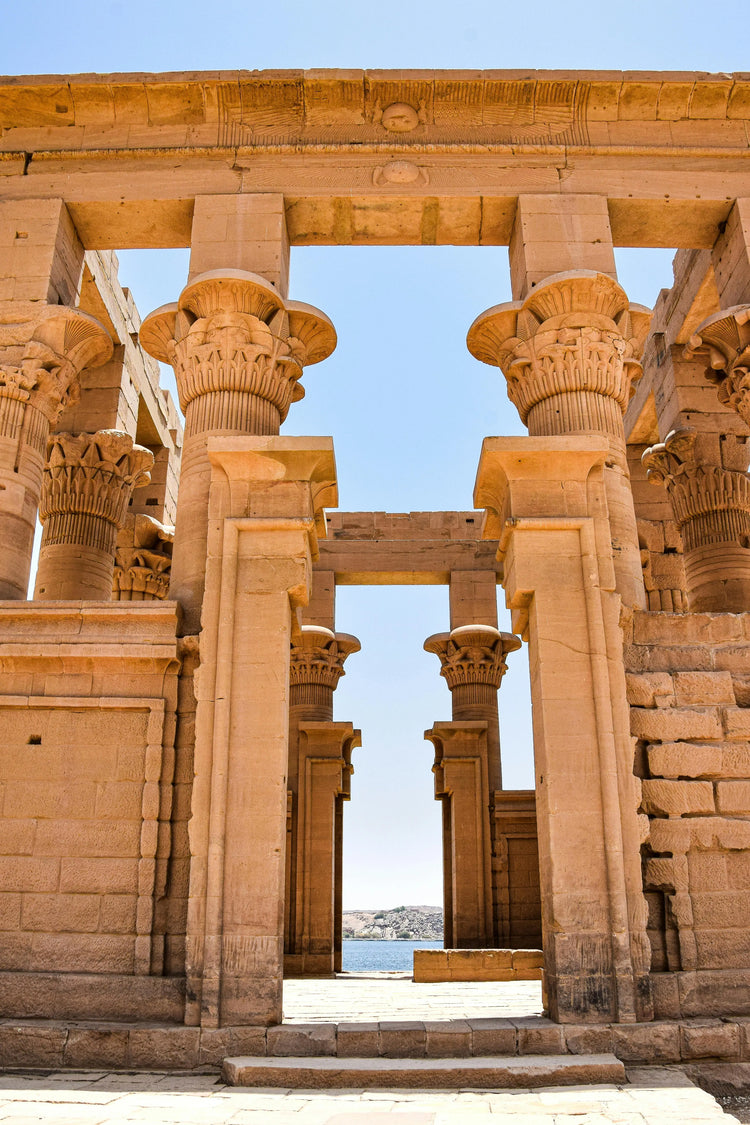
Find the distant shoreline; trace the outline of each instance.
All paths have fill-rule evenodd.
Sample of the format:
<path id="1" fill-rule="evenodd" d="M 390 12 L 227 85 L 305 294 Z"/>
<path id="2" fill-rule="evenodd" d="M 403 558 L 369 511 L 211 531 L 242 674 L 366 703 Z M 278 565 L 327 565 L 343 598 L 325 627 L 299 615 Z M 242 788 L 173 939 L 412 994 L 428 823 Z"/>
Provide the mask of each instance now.
<path id="1" fill-rule="evenodd" d="M 343 937 L 341 941 L 356 941 L 379 942 L 390 942 L 399 941 L 415 943 L 416 942 L 432 942 L 443 941 L 442 937 L 420 938 L 387 938 L 378 936 L 362 935 L 357 937 Z"/>

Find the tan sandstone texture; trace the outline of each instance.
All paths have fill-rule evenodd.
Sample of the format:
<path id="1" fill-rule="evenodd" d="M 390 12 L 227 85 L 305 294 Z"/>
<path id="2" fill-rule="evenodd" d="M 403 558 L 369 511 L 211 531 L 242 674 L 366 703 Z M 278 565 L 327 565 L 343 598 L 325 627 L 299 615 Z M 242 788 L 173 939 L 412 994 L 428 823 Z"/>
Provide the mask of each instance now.
<path id="1" fill-rule="evenodd" d="M 5 1063 L 115 1067 L 219 1065 L 236 1081 L 473 1084 L 621 1079 L 622 1062 L 747 1059 L 750 1006 L 750 476 L 750 83 L 744 75 L 531 72 L 244 71 L 239 73 L 0 78 L 0 715 L 0 1050 Z M 485 438 L 479 457 L 473 509 L 460 512 L 337 512 L 337 474 L 331 437 L 282 435 L 279 430 L 337 341 L 326 313 L 288 297 L 291 246 L 313 245 L 508 245 L 512 302 L 479 309 L 466 339 L 472 356 L 494 367 L 529 436 Z M 425 643 L 450 691 L 451 710 L 432 719 L 435 797 L 442 802 L 446 949 L 417 962 L 416 973 L 478 989 L 534 987 L 531 1013 L 389 1020 L 345 1012 L 309 1028 L 282 1023 L 283 976 L 330 977 L 341 968 L 341 884 L 344 812 L 360 737 L 355 717 L 334 719 L 334 693 L 343 671 L 356 676 L 358 642 L 336 618 L 336 588 L 345 584 L 446 585 L 451 614 Z M 533 707 L 534 791 L 504 790 L 500 762 L 504 672 L 523 643 L 528 646 Z M 183 290 L 143 320 L 117 278 L 116 248 L 190 247 Z M 616 246 L 675 247 L 674 283 L 649 310 L 632 303 L 616 277 Z M 158 361 L 173 366 L 185 423 L 158 383 Z M 34 598 L 26 601 L 37 517 L 44 527 Z M 510 610 L 513 633 L 498 631 L 498 585 Z"/>

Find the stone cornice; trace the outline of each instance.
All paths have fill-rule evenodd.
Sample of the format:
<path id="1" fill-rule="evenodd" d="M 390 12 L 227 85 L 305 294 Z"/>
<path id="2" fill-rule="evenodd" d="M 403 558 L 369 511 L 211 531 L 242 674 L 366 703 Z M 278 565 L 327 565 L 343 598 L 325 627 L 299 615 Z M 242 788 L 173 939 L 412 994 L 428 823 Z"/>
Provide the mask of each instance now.
<path id="1" fill-rule="evenodd" d="M 745 125 L 750 118 L 750 74 L 729 75 L 670 72 L 289 70 L 279 71 L 0 77 L 0 112 L 8 125 L 1 146 L 5 151 L 131 149 L 135 147 L 226 147 L 390 142 L 401 147 L 427 143 L 543 145 L 633 144 L 634 126 L 641 144 L 679 146 L 694 144 L 747 149 Z M 408 106 L 414 120 L 389 112 L 394 106 Z M 723 127 L 709 138 L 705 128 L 720 121 Z"/>

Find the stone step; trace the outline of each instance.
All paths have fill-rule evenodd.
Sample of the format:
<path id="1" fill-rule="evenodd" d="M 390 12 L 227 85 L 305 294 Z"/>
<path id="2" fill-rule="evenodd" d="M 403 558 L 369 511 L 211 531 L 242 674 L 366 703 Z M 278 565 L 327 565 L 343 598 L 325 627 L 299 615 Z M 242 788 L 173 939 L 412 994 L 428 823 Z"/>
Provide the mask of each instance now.
<path id="1" fill-rule="evenodd" d="M 223 1076 L 230 1085 L 303 1089 L 354 1088 L 471 1088 L 494 1089 L 589 1084 L 624 1083 L 625 1077 L 624 1064 L 613 1055 L 597 1055 L 416 1059 L 309 1057 L 243 1057 L 225 1058 L 223 1066 Z"/>

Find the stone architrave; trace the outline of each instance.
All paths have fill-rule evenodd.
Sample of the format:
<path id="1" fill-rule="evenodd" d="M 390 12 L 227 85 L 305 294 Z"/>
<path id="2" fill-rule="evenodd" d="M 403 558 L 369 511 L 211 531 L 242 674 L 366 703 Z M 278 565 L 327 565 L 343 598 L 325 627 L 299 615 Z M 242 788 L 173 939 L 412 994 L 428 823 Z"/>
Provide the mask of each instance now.
<path id="1" fill-rule="evenodd" d="M 111 357 L 113 347 L 110 335 L 98 321 L 81 311 L 65 306 L 43 306 L 41 310 L 28 308 L 29 319 L 16 324 L 2 324 L 0 333 L 0 599 L 26 599 L 37 515 L 49 434 L 63 410 L 79 393 L 79 375 L 84 368 L 99 366 Z"/>
<path id="2" fill-rule="evenodd" d="M 605 495 L 608 442 L 593 436 L 485 439 L 476 483 L 475 505 L 486 509 L 485 536 L 498 539 L 506 595 L 514 630 L 529 643 L 545 973 L 551 1018 L 564 1023 L 641 1021 L 653 1018 L 648 971 L 650 960 L 640 856 L 639 790 L 633 772 L 633 751 L 622 655 L 621 600 L 617 594 Z"/>
<path id="3" fill-rule="evenodd" d="M 349 800 L 352 750 L 360 744 L 360 733 L 349 723 L 333 723 L 333 693 L 344 671 L 344 661 L 361 647 L 355 637 L 318 626 L 304 625 L 292 642 L 290 669 L 290 705 L 288 781 L 291 805 L 288 821 L 287 882 L 284 965 L 286 974 L 330 973 L 341 969 L 341 908 L 343 801 Z"/>
<path id="4" fill-rule="evenodd" d="M 205 574 L 209 486 L 212 473 L 206 448 L 209 437 L 227 435 L 276 435 L 292 403 L 305 395 L 299 380 L 304 366 L 324 360 L 336 347 L 335 329 L 324 313 L 308 305 L 286 299 L 262 276 L 238 270 L 217 270 L 195 276 L 181 293 L 178 302 L 156 310 L 145 319 L 140 330 L 141 345 L 155 358 L 173 366 L 186 423 L 180 478 L 180 503 L 176 523 L 170 595 L 183 605 L 185 633 L 198 632 Z"/>
<path id="5" fill-rule="evenodd" d="M 282 1021 L 282 998 L 289 719 L 290 647 L 297 609 L 308 601 L 318 535 L 325 535 L 324 505 L 337 503 L 335 464 L 330 438 L 213 437 L 207 447 L 211 472 L 206 589 L 196 690 L 197 703 L 192 814 L 189 828 L 191 861 L 186 946 L 187 1024 L 210 1026 L 275 1024 Z"/>
<path id="6" fill-rule="evenodd" d="M 532 289 L 524 300 L 498 305 L 482 313 L 471 326 L 467 340 L 469 350 L 479 360 L 500 367 L 506 377 L 509 396 L 532 437 L 598 433 L 606 438 L 609 447 L 605 476 L 617 589 L 627 606 L 646 608 L 636 522 L 627 464 L 623 418 L 634 384 L 642 374 L 640 361 L 650 321 L 650 310 L 631 303 L 618 283 L 607 274 L 582 270 L 552 275 Z"/>
<path id="7" fill-rule="evenodd" d="M 683 429 L 671 432 L 664 441 L 648 448 L 642 458 L 650 482 L 665 485 L 684 544 L 684 561 L 688 606 L 691 612 L 744 612 L 750 605 L 750 475 L 703 462 L 696 449 L 697 435 L 695 431 Z"/>
<path id="8" fill-rule="evenodd" d="M 129 601 L 148 601 L 168 598 L 174 528 L 167 527 L 150 517 L 141 513 L 128 516 L 117 537 L 112 593 L 112 600 Z"/>

